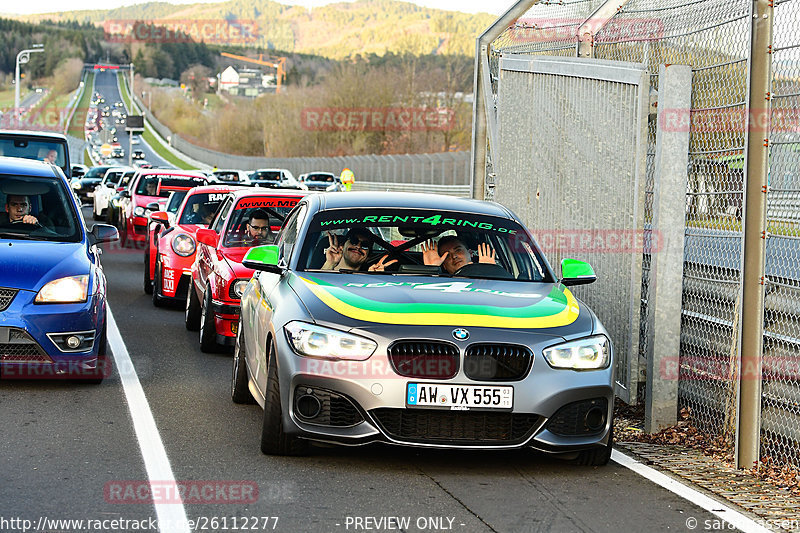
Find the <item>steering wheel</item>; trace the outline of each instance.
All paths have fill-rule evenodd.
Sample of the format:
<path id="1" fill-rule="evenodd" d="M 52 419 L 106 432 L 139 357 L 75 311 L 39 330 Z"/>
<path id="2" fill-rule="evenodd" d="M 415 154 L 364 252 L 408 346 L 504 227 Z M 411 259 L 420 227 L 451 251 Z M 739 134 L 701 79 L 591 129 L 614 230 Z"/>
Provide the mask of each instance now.
<path id="1" fill-rule="evenodd" d="M 496 264 L 478 263 L 469 263 L 459 268 L 453 275 L 455 277 L 459 276 L 466 277 L 487 277 L 505 279 L 514 279 L 512 275 L 501 266 Z"/>

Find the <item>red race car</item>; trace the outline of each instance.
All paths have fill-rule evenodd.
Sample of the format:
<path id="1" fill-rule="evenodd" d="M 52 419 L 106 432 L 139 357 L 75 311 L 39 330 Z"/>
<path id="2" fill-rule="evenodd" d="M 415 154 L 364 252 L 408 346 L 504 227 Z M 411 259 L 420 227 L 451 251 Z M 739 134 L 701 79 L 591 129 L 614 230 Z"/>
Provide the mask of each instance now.
<path id="1" fill-rule="evenodd" d="M 147 236 L 148 221 L 147 214 L 147 205 L 157 201 L 161 198 L 166 198 L 173 189 L 180 188 L 190 188 L 208 183 L 208 177 L 202 173 L 189 171 L 157 169 L 159 170 L 142 170 L 134 176 L 128 189 L 122 192 L 122 204 L 120 216 L 120 238 L 123 246 L 130 241 L 136 244 L 144 244 Z"/>
<path id="2" fill-rule="evenodd" d="M 219 206 L 231 190 L 231 186 L 223 185 L 198 186 L 185 192 L 175 191 L 171 197 L 173 204 L 177 195 L 183 195 L 184 199 L 174 215 L 169 214 L 169 210 L 153 213 L 150 217 L 152 221 L 164 224 L 160 229 L 157 225 L 148 236 L 149 244 L 145 251 L 145 292 L 147 292 L 148 278 L 151 283 L 152 302 L 156 306 L 161 306 L 165 301 L 185 298 L 187 294 L 192 265 L 195 259 L 196 243 L 195 234 L 199 229 L 208 227 L 208 223 L 212 220 Z"/>
<path id="3" fill-rule="evenodd" d="M 197 230 L 197 255 L 191 270 L 191 280 L 189 294 L 186 301 L 185 320 L 186 328 L 191 331 L 200 331 L 200 347 L 202 352 L 212 352 L 234 345 L 240 310 L 240 296 L 254 271 L 241 265 L 244 256 L 251 247 L 273 243 L 276 234 L 289 212 L 306 193 L 259 189 L 244 189 L 231 192 L 223 203 L 209 229 Z"/>

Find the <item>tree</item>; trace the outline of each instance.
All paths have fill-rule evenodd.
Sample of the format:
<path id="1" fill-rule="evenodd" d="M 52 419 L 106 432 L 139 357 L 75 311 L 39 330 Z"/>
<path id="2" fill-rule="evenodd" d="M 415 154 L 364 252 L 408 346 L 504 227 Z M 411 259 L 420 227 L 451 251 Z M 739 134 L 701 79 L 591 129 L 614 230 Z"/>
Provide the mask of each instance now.
<path id="1" fill-rule="evenodd" d="M 209 89 L 208 79 L 211 74 L 211 70 L 206 66 L 199 64 L 194 64 L 181 74 L 181 82 L 191 89 L 192 99 L 198 102 Z"/>

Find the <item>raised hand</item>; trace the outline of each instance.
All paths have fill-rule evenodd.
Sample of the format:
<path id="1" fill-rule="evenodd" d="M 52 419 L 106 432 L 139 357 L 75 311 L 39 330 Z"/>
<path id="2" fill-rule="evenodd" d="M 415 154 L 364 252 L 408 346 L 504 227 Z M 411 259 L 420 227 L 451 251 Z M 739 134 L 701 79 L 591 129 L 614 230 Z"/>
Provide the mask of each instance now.
<path id="1" fill-rule="evenodd" d="M 386 254 L 375 264 L 368 268 L 369 271 L 384 271 L 386 267 L 394 263 L 398 262 L 397 258 L 384 264 L 384 261 L 388 258 L 388 254 Z"/>
<path id="2" fill-rule="evenodd" d="M 438 253 L 437 246 L 432 240 L 429 240 L 422 244 L 423 260 L 425 265 L 441 266 L 450 252 L 445 252 L 441 257 Z"/>
<path id="3" fill-rule="evenodd" d="M 497 264 L 495 259 L 496 253 L 492 247 L 487 243 L 481 243 L 478 247 L 478 262 L 484 264 Z"/>
<path id="4" fill-rule="evenodd" d="M 325 251 L 326 261 L 322 268 L 323 269 L 333 269 L 338 265 L 342 258 L 343 248 L 338 241 L 338 236 L 332 232 L 328 232 L 329 246 Z"/>

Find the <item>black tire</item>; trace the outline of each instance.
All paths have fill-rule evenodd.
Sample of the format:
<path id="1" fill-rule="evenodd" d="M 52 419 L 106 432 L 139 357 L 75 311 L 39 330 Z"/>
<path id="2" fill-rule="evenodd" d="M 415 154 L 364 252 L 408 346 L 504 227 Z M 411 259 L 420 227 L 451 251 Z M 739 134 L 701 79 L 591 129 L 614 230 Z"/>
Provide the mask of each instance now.
<path id="1" fill-rule="evenodd" d="M 127 236 L 126 223 L 125 225 L 124 220 L 120 220 L 120 227 L 119 231 L 120 237 L 120 244 L 122 248 L 126 248 L 127 246 L 127 240 L 128 242 Z"/>
<path id="2" fill-rule="evenodd" d="M 194 286 L 194 282 L 190 278 L 185 310 L 185 326 L 188 331 L 199 331 L 201 319 L 201 306 Z"/>
<path id="3" fill-rule="evenodd" d="M 105 217 L 106 223 L 116 226 L 113 214 L 114 214 L 114 209 L 110 206 L 108 207 L 106 211 Z"/>
<path id="4" fill-rule="evenodd" d="M 577 465 L 588 466 L 605 466 L 609 462 L 613 448 L 613 420 L 612 418 L 610 432 L 608 442 L 605 446 L 600 446 L 579 452 L 578 456 L 574 459 L 573 463 Z"/>
<path id="5" fill-rule="evenodd" d="M 284 434 L 279 379 L 277 368 L 275 347 L 273 342 L 270 348 L 264 408 L 261 437 L 261 452 L 268 455 L 305 455 L 308 451 L 308 441 Z"/>
<path id="6" fill-rule="evenodd" d="M 103 219 L 102 212 L 99 216 L 96 212 L 94 206 L 93 207 L 93 220 L 98 221 Z"/>
<path id="7" fill-rule="evenodd" d="M 200 342 L 200 350 L 205 353 L 214 353 L 219 351 L 219 346 L 216 341 L 216 330 L 210 292 L 207 289 L 204 295 L 203 303 L 201 311 L 199 332 Z"/>
<path id="8" fill-rule="evenodd" d="M 164 307 L 165 301 L 160 295 L 162 284 L 162 269 L 161 264 L 159 259 L 157 259 L 156 262 L 153 282 L 152 285 L 152 302 L 155 307 Z"/>
<path id="9" fill-rule="evenodd" d="M 241 333 L 242 323 L 240 318 L 237 334 L 233 357 L 231 388 L 231 397 L 233 402 L 237 404 L 254 404 L 256 403 L 248 387 L 248 375 L 245 356 L 244 343 Z"/>
<path id="10" fill-rule="evenodd" d="M 150 270 L 149 263 L 150 265 L 149 241 L 145 247 L 144 256 L 144 265 L 143 288 L 145 294 L 151 295 L 153 292 L 153 282 L 150 278 Z"/>

